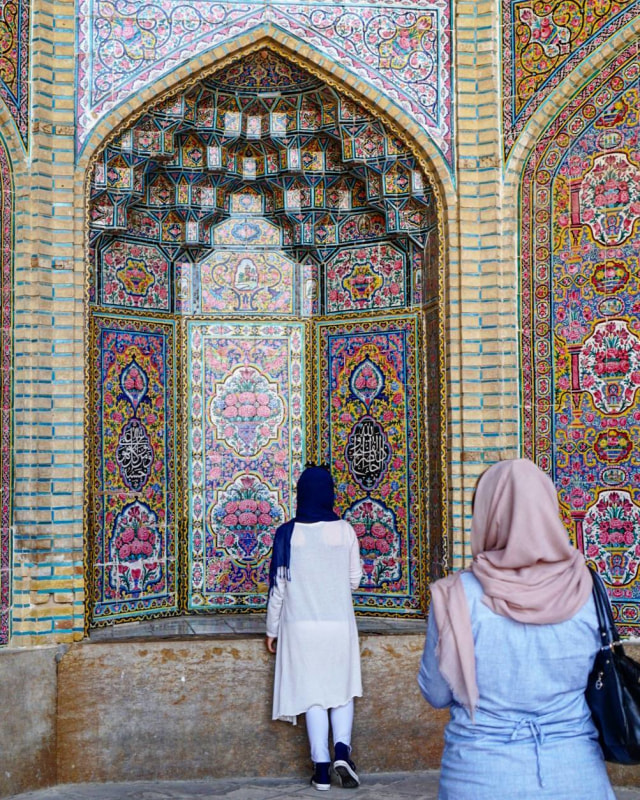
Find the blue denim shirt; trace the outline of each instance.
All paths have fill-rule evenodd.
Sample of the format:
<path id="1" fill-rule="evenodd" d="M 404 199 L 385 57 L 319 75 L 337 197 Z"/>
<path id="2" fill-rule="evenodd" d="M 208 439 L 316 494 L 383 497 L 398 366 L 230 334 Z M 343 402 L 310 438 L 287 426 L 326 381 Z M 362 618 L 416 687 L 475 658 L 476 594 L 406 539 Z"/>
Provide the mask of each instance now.
<path id="1" fill-rule="evenodd" d="M 553 625 L 523 624 L 497 614 L 482 602 L 482 587 L 472 573 L 463 573 L 462 580 L 469 605 L 476 658 L 476 676 L 480 696 L 473 723 L 466 709 L 459 703 L 439 671 L 436 655 L 438 633 L 434 618 L 430 615 L 418 682 L 425 699 L 436 708 L 450 706 L 451 718 L 446 730 L 440 796 L 457 800 L 495 798 L 497 790 L 502 798 L 513 797 L 519 799 L 548 797 L 557 800 L 614 800 L 584 692 L 599 642 L 595 609 L 592 597 L 572 619 Z"/>

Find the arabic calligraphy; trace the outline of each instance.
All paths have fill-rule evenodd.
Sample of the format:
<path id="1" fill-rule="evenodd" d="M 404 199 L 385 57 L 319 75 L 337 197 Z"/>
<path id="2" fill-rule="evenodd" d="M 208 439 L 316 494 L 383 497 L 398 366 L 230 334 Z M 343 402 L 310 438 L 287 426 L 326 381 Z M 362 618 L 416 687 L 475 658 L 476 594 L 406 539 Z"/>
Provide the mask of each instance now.
<path id="1" fill-rule="evenodd" d="M 153 449 L 146 430 L 138 419 L 132 417 L 124 427 L 119 438 L 116 454 L 116 460 L 120 469 L 122 478 L 127 487 L 138 492 L 148 480 L 153 460 Z"/>
<path id="2" fill-rule="evenodd" d="M 369 491 L 376 488 L 387 467 L 391 454 L 391 448 L 383 428 L 372 416 L 365 416 L 355 424 L 349 436 L 345 452 L 345 457 L 351 473 L 357 482 L 364 490 Z"/>

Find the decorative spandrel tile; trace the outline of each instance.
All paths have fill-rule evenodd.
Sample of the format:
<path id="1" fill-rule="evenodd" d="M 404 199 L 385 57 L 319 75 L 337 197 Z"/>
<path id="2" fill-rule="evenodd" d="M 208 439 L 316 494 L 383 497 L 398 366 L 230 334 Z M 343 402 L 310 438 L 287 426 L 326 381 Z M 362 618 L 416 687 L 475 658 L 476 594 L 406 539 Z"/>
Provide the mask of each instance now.
<path id="1" fill-rule="evenodd" d="M 177 3 L 165 1 L 146 7 L 116 7 L 104 0 L 81 0 L 79 7 L 79 50 L 77 84 L 78 152 L 82 150 L 89 134 L 101 117 L 145 86 L 170 72 L 189 59 L 265 23 L 274 24 L 323 55 L 335 61 L 406 111 L 433 139 L 448 163 L 452 165 L 451 13 L 449 0 L 435 0 L 428 5 L 402 0 L 380 3 L 338 5 L 325 3 L 306 4 L 286 2 L 207 3 L 202 0 L 185 0 Z"/>
<path id="2" fill-rule="evenodd" d="M 585 61 L 603 44 L 637 16 L 640 4 L 637 0 L 619 0 L 613 3 L 595 4 L 587 0 L 574 1 L 568 14 L 564 0 L 558 0 L 539 6 L 527 0 L 503 0 L 502 25 L 503 95 L 505 99 L 503 117 L 505 136 L 505 153 L 508 154 L 530 118 L 554 89 L 580 62 Z"/>

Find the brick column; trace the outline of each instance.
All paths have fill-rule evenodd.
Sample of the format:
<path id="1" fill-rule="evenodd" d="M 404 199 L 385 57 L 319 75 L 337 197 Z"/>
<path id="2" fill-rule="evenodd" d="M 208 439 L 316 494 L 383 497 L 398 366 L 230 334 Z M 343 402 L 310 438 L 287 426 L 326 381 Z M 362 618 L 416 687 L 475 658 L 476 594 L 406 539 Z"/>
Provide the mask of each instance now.
<path id="1" fill-rule="evenodd" d="M 498 2 L 464 2 L 456 3 L 456 71 L 455 75 L 458 214 L 458 247 L 459 273 L 451 275 L 449 290 L 450 330 L 449 342 L 451 415 L 450 426 L 452 485 L 451 553 L 453 568 L 463 567 L 471 557 L 468 538 L 472 494 L 477 478 L 487 466 L 502 458 L 518 456 L 519 403 L 517 311 L 517 271 L 514 266 L 513 235 L 516 218 L 515 198 L 504 198 L 502 187 L 502 150 L 500 136 L 500 90 L 499 23 L 501 10 Z"/>
<path id="2" fill-rule="evenodd" d="M 74 133 L 75 7 L 72 0 L 38 1 L 32 5 L 32 140 L 29 170 L 18 190 L 30 196 L 17 220 L 15 291 L 15 403 L 14 562 L 12 645 L 23 646 L 69 641 L 81 638 L 83 629 L 83 340 L 83 268 L 76 206 L 82 203 L 82 188 L 74 185 Z"/>

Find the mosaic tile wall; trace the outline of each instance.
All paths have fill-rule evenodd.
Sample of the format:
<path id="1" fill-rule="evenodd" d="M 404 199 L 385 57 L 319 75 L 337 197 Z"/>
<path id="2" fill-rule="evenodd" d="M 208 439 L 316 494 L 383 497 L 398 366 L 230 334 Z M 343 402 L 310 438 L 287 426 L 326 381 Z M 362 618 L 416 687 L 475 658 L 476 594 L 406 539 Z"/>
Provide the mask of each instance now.
<path id="1" fill-rule="evenodd" d="M 11 568 L 12 481 L 13 476 L 12 461 L 13 427 L 12 411 L 13 401 L 13 258 L 13 193 L 12 178 L 5 144 L 0 137 L 0 298 L 2 303 L 0 316 L 0 503 L 0 646 L 8 642 L 10 634 Z"/>
<path id="2" fill-rule="evenodd" d="M 272 50 L 264 49 L 156 105 L 111 140 L 96 159 L 90 190 L 90 254 L 94 262 L 88 288 L 94 320 L 91 359 L 95 359 L 92 439 L 91 624 L 166 613 L 264 609 L 273 530 L 293 514 L 295 481 L 308 456 L 323 450 L 315 434 L 307 441 L 311 419 L 328 419 L 338 402 L 342 409 L 328 435 L 341 494 L 359 501 L 344 510 L 356 528 L 374 531 L 361 537 L 367 574 L 358 605 L 363 610 L 396 615 L 424 613 L 426 516 L 420 500 L 428 462 L 423 447 L 420 315 L 398 313 L 423 304 L 422 252 L 438 236 L 433 190 L 407 147 L 366 111 Z M 308 386 L 322 383 L 336 366 L 336 353 L 309 355 L 318 314 L 333 320 L 325 328 L 359 344 L 331 382 L 331 396 L 312 397 Z M 354 317 L 374 311 L 387 313 L 386 322 L 355 323 Z M 379 436 L 367 426 L 380 426 L 386 456 L 374 469 Z M 176 418 L 176 385 L 181 387 L 185 413 Z M 353 396 L 342 397 L 353 369 Z M 364 367 L 355 363 L 365 350 L 370 355 Z M 343 454 L 333 434 L 349 442 Z M 356 404 L 364 403 L 369 413 L 363 420 Z M 176 493 L 186 499 L 182 510 L 176 502 Z M 440 440 L 431 455 L 440 458 Z"/>
<path id="3" fill-rule="evenodd" d="M 177 465 L 179 449 L 176 426 L 175 323 L 150 320 L 94 315 L 92 319 L 91 351 L 93 400 L 91 408 L 95 458 L 91 478 L 91 516 L 95 527 L 91 545 L 92 622 L 164 611 L 177 610 L 177 525 L 179 517 L 179 503 L 177 489 Z"/>
<path id="4" fill-rule="evenodd" d="M 636 42 L 612 60 L 570 102 L 550 125 L 525 167 L 522 185 L 522 241 L 523 397 L 525 450 L 556 481 L 565 522 L 575 542 L 608 583 L 620 632 L 637 636 L 640 631 L 640 465 L 636 448 L 640 431 L 640 176 L 640 60 Z"/>
<path id="5" fill-rule="evenodd" d="M 265 607 L 274 529 L 295 513 L 295 484 L 304 464 L 306 448 L 305 413 L 305 324 L 300 322 L 258 323 L 216 323 L 191 321 L 188 328 L 189 360 L 188 376 L 189 486 L 189 610 L 233 607 L 234 611 Z"/>
<path id="6" fill-rule="evenodd" d="M 587 61 L 600 46 L 637 17 L 640 10 L 639 0 L 619 0 L 615 2 L 595 3 L 590 0 L 555 0 L 542 4 L 533 4 L 528 0 L 502 0 L 503 107 L 504 149 L 507 156 L 530 118 L 556 87 L 583 61 Z"/>
<path id="7" fill-rule="evenodd" d="M 79 4 L 78 35 L 79 52 L 77 79 L 77 147 L 80 152 L 92 129 L 105 114 L 137 93 L 139 89 L 171 73 L 177 66 L 221 44 L 265 25 L 274 26 L 340 64 L 403 109 L 429 134 L 451 166 L 453 159 L 451 32 L 451 9 L 448 0 L 418 3 L 407 0 L 360 3 L 353 9 L 342 4 L 296 3 L 289 0 L 208 3 L 201 0 L 162 1 L 142 8 L 98 0 L 82 0 Z"/>
<path id="8" fill-rule="evenodd" d="M 352 524 L 358 537 L 364 573 L 361 590 L 354 594 L 356 609 L 368 612 L 387 610 L 407 615 L 424 613 L 424 594 L 425 552 L 421 532 L 425 529 L 423 501 L 424 445 L 422 425 L 419 325 L 419 318 L 416 314 L 385 319 L 380 317 L 338 323 L 320 322 L 317 327 L 316 357 L 320 371 L 317 406 L 319 448 L 323 462 L 333 466 L 339 513 Z"/>

